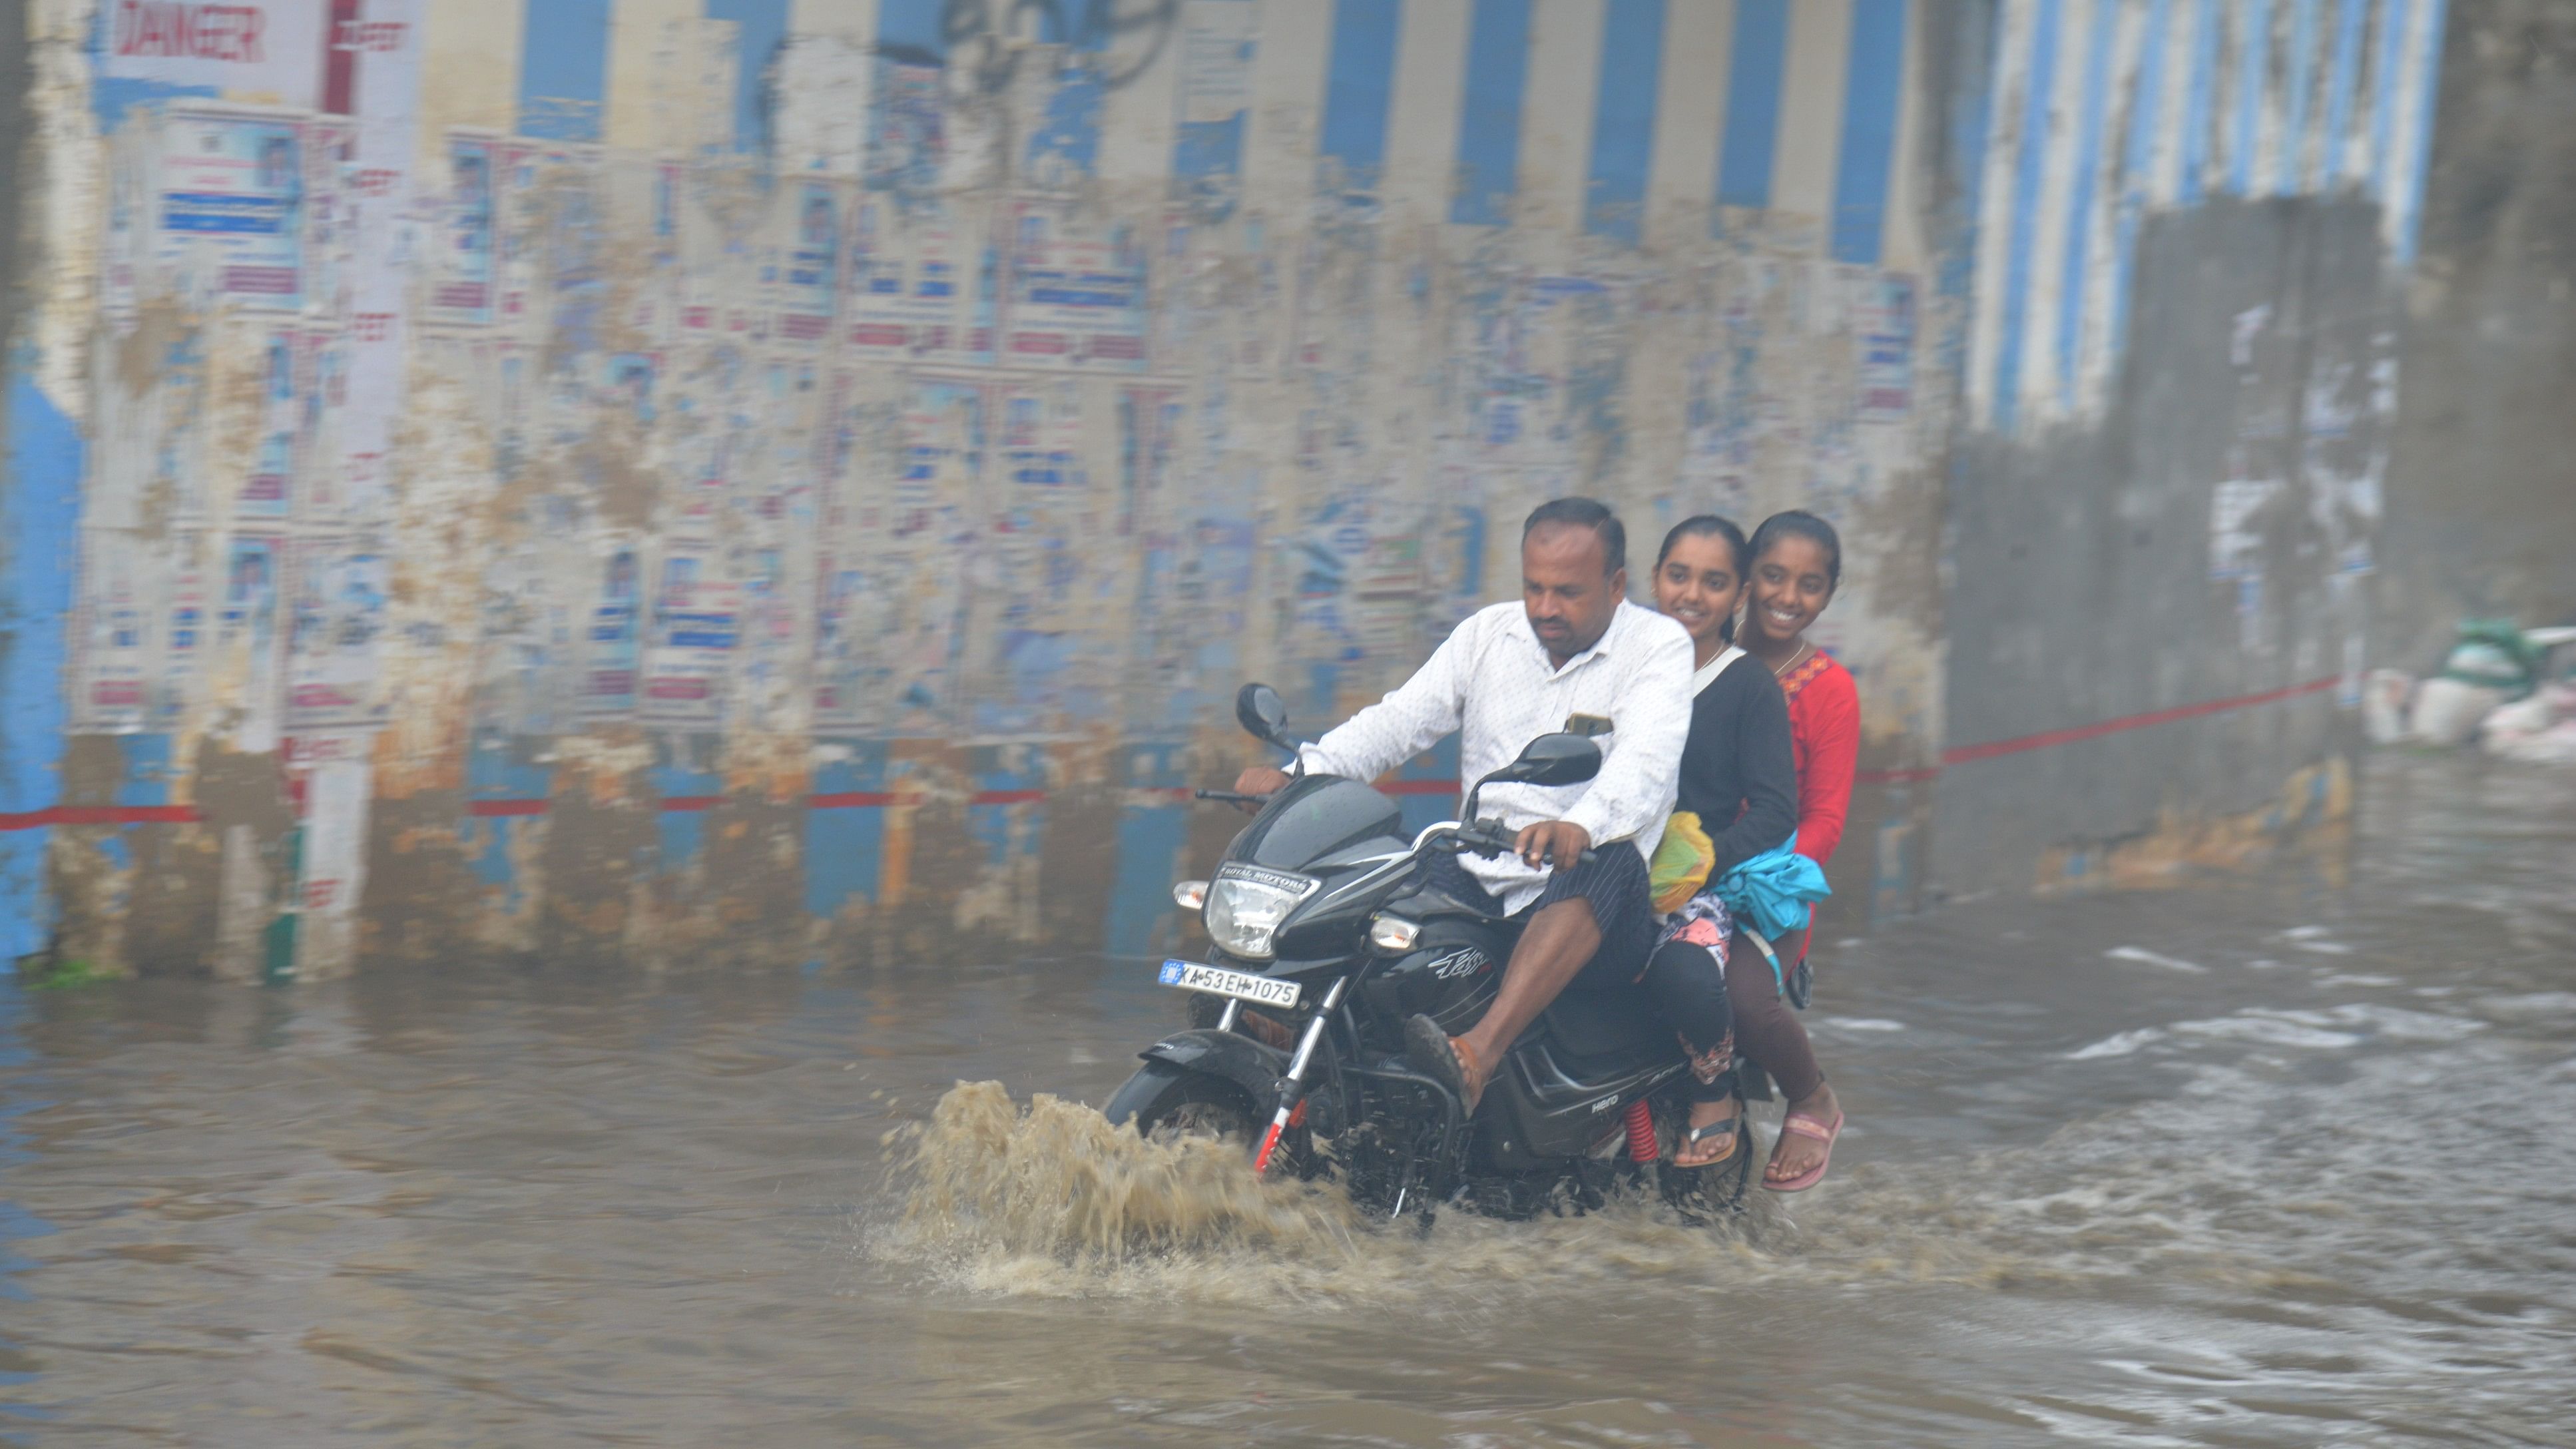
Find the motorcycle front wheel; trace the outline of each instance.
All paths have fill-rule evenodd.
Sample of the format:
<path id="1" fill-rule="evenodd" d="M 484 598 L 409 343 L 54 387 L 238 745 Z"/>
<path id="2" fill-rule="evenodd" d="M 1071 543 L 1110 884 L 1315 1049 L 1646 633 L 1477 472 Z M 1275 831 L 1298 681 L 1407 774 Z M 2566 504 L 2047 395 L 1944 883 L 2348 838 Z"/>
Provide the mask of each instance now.
<path id="1" fill-rule="evenodd" d="M 1114 1126 L 1133 1122 L 1141 1136 L 1204 1136 L 1239 1141 L 1249 1153 L 1259 1139 L 1257 1110 L 1242 1088 L 1229 1081 L 1157 1061 L 1148 1061 L 1104 1104 L 1103 1113 Z"/>

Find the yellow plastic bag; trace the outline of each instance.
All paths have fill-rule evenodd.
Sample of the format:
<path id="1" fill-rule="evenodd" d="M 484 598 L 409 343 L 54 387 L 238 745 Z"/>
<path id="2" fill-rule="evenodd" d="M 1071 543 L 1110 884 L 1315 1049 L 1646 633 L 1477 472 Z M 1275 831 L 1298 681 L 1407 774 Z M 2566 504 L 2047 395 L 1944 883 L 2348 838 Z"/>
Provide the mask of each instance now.
<path id="1" fill-rule="evenodd" d="M 1660 914 L 1678 909 L 1704 886 L 1714 865 L 1714 847 L 1694 812 L 1677 811 L 1672 814 L 1650 865 L 1650 885 L 1653 907 Z"/>

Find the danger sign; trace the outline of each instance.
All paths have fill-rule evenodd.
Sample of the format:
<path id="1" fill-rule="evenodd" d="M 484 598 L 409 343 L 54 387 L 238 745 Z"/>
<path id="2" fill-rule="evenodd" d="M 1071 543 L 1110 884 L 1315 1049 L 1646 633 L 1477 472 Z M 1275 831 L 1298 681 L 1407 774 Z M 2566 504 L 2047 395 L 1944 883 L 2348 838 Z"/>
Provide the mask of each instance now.
<path id="1" fill-rule="evenodd" d="M 209 86 L 243 99 L 267 99 L 293 107 L 312 107 L 320 90 L 327 0 L 276 0 L 272 3 L 186 3 L 182 0 L 115 0 L 109 9 L 109 36 L 102 68 L 107 76 L 176 85 Z"/>

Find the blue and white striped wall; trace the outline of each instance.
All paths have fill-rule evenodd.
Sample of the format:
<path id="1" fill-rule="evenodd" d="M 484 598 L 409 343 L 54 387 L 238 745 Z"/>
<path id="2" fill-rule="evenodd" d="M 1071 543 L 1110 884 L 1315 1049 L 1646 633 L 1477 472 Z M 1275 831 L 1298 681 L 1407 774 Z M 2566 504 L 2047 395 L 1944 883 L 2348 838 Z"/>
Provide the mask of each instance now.
<path id="1" fill-rule="evenodd" d="M 1997 29 L 1986 147 L 1977 181 L 1975 263 L 1965 395 L 1971 425 L 2004 433 L 2099 412 L 2121 356 L 2137 232 L 2145 214 L 2215 198 L 2361 194 L 2379 202 L 2390 259 L 2400 268 L 2413 261 L 2434 113 L 2446 0 L 2003 0 Z"/>
<path id="2" fill-rule="evenodd" d="M 1340 191 L 1379 199 L 1391 215 L 1463 225 L 1560 227 L 1619 244 L 1684 245 L 1736 207 L 1814 221 L 1818 246 L 1835 261 L 1921 268 L 1935 239 L 1921 235 L 1924 26 L 1960 23 L 1979 7 L 1887 0 L 1063 0 L 1022 10 L 1039 39 L 1079 33 L 1105 49 L 1150 53 L 1135 78 L 1106 97 L 1098 118 L 1101 179 L 1150 183 L 1208 161 L 1173 132 L 1183 30 L 1196 6 L 1258 6 L 1251 103 L 1242 142 L 1216 162 L 1274 207 Z M 2447 0 L 2000 0 L 1975 164 L 1972 315 L 1964 392 L 1971 424 L 2000 431 L 2097 410 L 2120 353 L 2135 235 L 2145 213 L 2210 197 L 2363 193 L 2379 201 L 2394 262 L 2412 261 Z M 943 54 L 971 0 L 440 0 L 431 6 L 424 142 L 454 124 L 556 139 L 651 147 L 667 136 L 677 48 L 715 36 L 728 46 L 721 141 L 743 151 L 768 145 L 778 99 L 764 99 L 764 65 L 793 37 Z"/>
<path id="3" fill-rule="evenodd" d="M 1847 262 L 1910 261 L 1923 245 L 1907 220 L 1917 107 L 1910 89 L 1926 11 L 1920 0 L 1070 0 L 1014 8 L 995 2 L 991 14 L 1015 8 L 1034 37 L 1099 47 L 1138 71 L 1104 96 L 1096 120 L 1101 180 L 1152 183 L 1207 161 L 1173 119 L 1186 67 L 1181 37 L 1204 9 L 1257 6 L 1248 124 L 1239 152 L 1214 163 L 1239 168 L 1246 189 L 1276 205 L 1336 191 L 1368 194 L 1394 213 L 1464 225 L 1561 224 L 1619 244 L 1678 243 L 1708 231 L 1718 204 L 1812 217 L 1832 258 Z M 649 150 L 671 137 L 675 76 L 694 79 L 712 45 L 728 47 L 718 141 L 747 152 L 767 145 L 786 97 L 765 96 L 766 66 L 787 42 L 829 37 L 866 51 L 947 57 L 962 6 L 937 0 L 434 0 L 429 9 L 423 145 L 452 126 Z M 837 103 L 865 105 L 864 80 Z"/>

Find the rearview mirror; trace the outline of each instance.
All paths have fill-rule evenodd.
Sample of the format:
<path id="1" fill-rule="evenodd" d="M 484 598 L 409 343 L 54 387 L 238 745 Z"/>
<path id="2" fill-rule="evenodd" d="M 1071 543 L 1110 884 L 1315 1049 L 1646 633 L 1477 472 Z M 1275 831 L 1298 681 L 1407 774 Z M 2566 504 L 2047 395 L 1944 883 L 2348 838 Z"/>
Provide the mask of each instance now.
<path id="1" fill-rule="evenodd" d="M 1474 821 L 1478 795 L 1485 786 L 1495 783 L 1522 783 L 1553 787 L 1585 782 L 1596 777 L 1602 762 L 1601 751 L 1591 738 L 1562 732 L 1543 735 L 1532 740 L 1512 763 L 1483 777 L 1469 794 L 1462 816 Z"/>
<path id="2" fill-rule="evenodd" d="M 1238 721 L 1246 731 L 1255 737 L 1283 748 L 1294 748 L 1294 743 L 1287 735 L 1288 716 L 1284 701 L 1275 689 L 1261 682 L 1244 685 L 1236 699 L 1235 711 Z"/>
<path id="3" fill-rule="evenodd" d="M 1551 733 L 1533 739 L 1512 764 L 1486 778 L 1493 780 L 1549 786 L 1561 786 L 1589 781 L 1596 776 L 1602 763 L 1601 751 L 1590 738 L 1570 733 Z"/>

